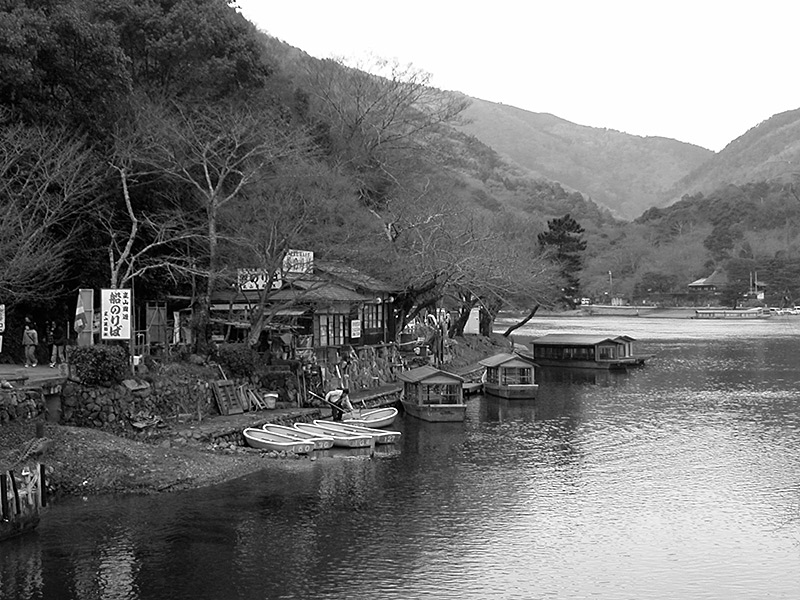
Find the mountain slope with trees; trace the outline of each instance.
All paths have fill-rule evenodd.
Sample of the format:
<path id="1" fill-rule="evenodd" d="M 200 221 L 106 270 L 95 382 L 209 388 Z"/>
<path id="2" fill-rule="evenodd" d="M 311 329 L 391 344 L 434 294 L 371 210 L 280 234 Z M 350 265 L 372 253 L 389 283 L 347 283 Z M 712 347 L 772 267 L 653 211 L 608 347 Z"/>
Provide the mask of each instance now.
<path id="1" fill-rule="evenodd" d="M 661 204 L 655 206 L 663 206 L 676 201 L 685 195 L 708 194 L 729 184 L 739 185 L 761 181 L 775 181 L 782 182 L 791 181 L 800 174 L 800 109 L 777 114 L 754 127 L 728 145 L 719 153 L 677 182 Z"/>
<path id="2" fill-rule="evenodd" d="M 505 105 L 472 98 L 470 105 L 464 112 L 465 122 L 458 127 L 463 131 L 472 135 L 536 176 L 559 182 L 568 188 L 582 192 L 621 218 L 633 219 L 652 206 L 658 205 L 675 182 L 697 168 L 713 156 L 713 152 L 697 146 L 661 137 L 640 137 L 612 130 L 581 126 L 548 114 L 536 113 Z"/>

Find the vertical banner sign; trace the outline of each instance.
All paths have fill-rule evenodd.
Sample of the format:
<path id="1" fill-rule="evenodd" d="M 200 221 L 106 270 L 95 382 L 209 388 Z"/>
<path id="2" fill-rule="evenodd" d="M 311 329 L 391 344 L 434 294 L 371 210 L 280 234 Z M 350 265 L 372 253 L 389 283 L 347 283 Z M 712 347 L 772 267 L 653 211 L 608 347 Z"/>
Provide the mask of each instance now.
<path id="1" fill-rule="evenodd" d="M 0 334 L 4 333 L 5 327 L 5 304 L 0 304 Z"/>
<path id="2" fill-rule="evenodd" d="M 101 294 L 101 337 L 105 340 L 131 340 L 131 289 L 102 289 Z"/>

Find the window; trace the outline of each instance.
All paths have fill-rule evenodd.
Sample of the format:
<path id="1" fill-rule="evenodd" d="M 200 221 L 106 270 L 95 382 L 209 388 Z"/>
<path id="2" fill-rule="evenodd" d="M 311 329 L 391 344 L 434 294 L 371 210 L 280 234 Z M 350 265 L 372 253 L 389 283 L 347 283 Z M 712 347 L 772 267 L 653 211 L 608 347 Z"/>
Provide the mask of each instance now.
<path id="1" fill-rule="evenodd" d="M 363 317 L 362 322 L 364 330 L 382 330 L 383 326 L 383 304 L 365 304 L 363 308 Z"/>
<path id="2" fill-rule="evenodd" d="M 339 314 L 332 314 L 328 315 L 322 314 L 319 317 L 319 346 L 340 346 L 345 344 L 345 326 L 347 319 L 347 315 Z"/>
<path id="3" fill-rule="evenodd" d="M 523 367 L 510 367 L 502 369 L 502 381 L 503 385 L 512 385 L 529 384 L 533 383 L 532 378 L 532 369 Z"/>

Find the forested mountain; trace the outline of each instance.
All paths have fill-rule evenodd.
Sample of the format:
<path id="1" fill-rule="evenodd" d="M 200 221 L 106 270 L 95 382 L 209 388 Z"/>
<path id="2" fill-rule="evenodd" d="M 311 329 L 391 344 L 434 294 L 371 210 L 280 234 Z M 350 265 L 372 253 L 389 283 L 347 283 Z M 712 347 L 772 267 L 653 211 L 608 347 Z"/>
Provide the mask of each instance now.
<path id="1" fill-rule="evenodd" d="M 140 302 L 164 299 L 171 294 L 191 298 L 197 351 L 207 350 L 211 296 L 236 285 L 236 268 L 245 267 L 278 274 L 288 249 L 310 249 L 323 259 L 340 259 L 395 286 L 397 309 L 410 312 L 434 303 L 465 311 L 476 305 L 492 314 L 504 307 L 556 302 L 563 286 L 558 266 L 536 240 L 551 219 L 571 213 L 590 239 L 617 225 L 611 215 L 580 194 L 551 181 L 537 179 L 474 138 L 454 129 L 469 100 L 428 86 L 429 76 L 416 68 L 378 59 L 366 69 L 332 60 L 317 60 L 260 32 L 226 0 L 8 0 L 0 15 L 0 302 L 7 305 L 12 325 L 25 312 L 64 316 L 77 288 L 133 287 Z M 267 285 L 253 314 L 254 336 L 264 328 L 271 285 Z"/>
<path id="2" fill-rule="evenodd" d="M 721 187 L 731 184 L 739 185 L 758 181 L 792 181 L 800 172 L 800 109 L 778 114 L 752 128 L 746 133 L 730 143 L 722 150 L 676 183 L 660 206 L 672 203 L 687 194 L 692 195 L 699 193 L 708 194 Z"/>
<path id="3" fill-rule="evenodd" d="M 612 130 L 578 125 L 549 114 L 536 113 L 505 105 L 472 98 L 470 105 L 464 112 L 465 122 L 458 128 L 472 135 L 536 176 L 559 182 L 566 187 L 586 194 L 621 218 L 633 219 L 649 208 L 663 203 L 665 193 L 673 188 L 674 183 L 713 157 L 713 152 L 697 146 L 661 137 L 640 137 Z"/>

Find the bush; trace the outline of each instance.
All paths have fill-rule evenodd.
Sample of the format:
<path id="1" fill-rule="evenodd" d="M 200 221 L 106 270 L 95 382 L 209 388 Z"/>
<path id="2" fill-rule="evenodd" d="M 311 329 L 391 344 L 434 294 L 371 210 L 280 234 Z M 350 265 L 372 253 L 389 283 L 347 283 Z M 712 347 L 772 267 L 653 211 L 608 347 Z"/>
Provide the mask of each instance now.
<path id="1" fill-rule="evenodd" d="M 227 376 L 237 378 L 249 378 L 254 372 L 260 360 L 260 355 L 247 344 L 220 344 L 217 348 L 217 360 Z"/>
<path id="2" fill-rule="evenodd" d="M 79 381 L 88 385 L 110 385 L 119 383 L 130 375 L 129 355 L 126 349 L 120 346 L 104 345 L 72 347 L 69 350 L 69 359 L 73 372 Z"/>

